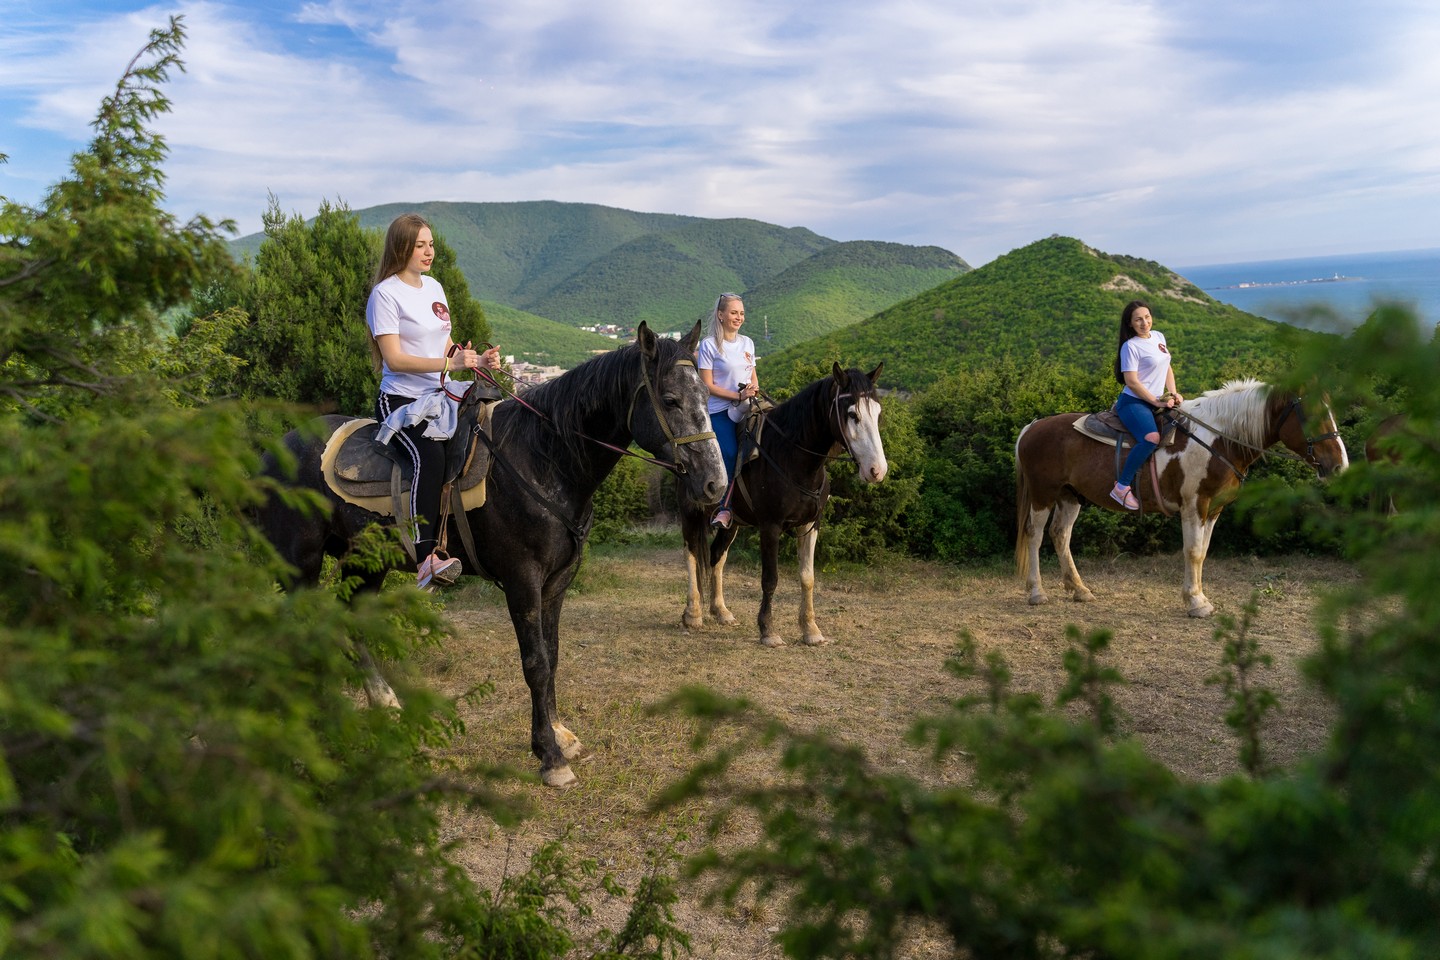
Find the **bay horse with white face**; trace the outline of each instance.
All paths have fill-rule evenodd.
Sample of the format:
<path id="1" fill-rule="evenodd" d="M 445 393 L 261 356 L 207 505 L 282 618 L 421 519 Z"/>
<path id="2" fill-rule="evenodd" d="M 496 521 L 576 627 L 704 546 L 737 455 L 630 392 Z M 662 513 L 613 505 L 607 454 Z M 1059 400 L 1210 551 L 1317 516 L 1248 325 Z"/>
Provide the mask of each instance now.
<path id="1" fill-rule="evenodd" d="M 1148 462 L 1132 486 L 1144 510 L 1181 515 L 1186 576 L 1181 594 L 1191 617 L 1207 617 L 1215 611 L 1202 590 L 1202 569 L 1214 526 L 1225 505 L 1233 500 L 1251 465 L 1270 447 L 1279 442 L 1324 477 L 1345 469 L 1349 461 L 1328 403 L 1309 404 L 1299 395 L 1278 390 L 1256 380 L 1233 381 L 1182 404 L 1182 426 L 1173 442 L 1154 451 L 1154 475 Z M 1035 420 L 1022 430 L 1016 442 L 1017 500 L 1016 564 L 1032 605 L 1048 601 L 1040 582 L 1039 551 L 1047 519 L 1054 513 L 1049 528 L 1068 594 L 1079 603 L 1096 599 L 1078 575 L 1070 549 L 1070 534 L 1083 500 L 1109 510 L 1123 510 L 1109 495 L 1116 474 L 1114 448 L 1078 432 L 1073 425 L 1087 414 L 1067 413 Z"/>
<path id="2" fill-rule="evenodd" d="M 879 432 L 880 403 L 874 392 L 883 362 L 868 374 L 834 364 L 832 374 L 810 383 L 791 398 L 764 413 L 764 425 L 759 428 L 758 455 L 741 466 L 730 505 L 736 521 L 759 529 L 762 564 L 762 601 L 757 620 L 763 646 L 778 647 L 786 644 L 772 623 L 771 606 L 778 579 L 778 548 L 782 531 L 795 531 L 802 595 L 799 616 L 802 642 L 811 646 L 828 643 L 814 618 L 814 551 L 829 490 L 828 464 L 843 450 L 855 461 L 861 481 L 878 484 L 889 470 Z M 703 624 L 703 584 L 708 581 L 711 592 L 711 614 L 720 624 L 733 625 L 737 621 L 725 604 L 723 577 L 728 550 L 739 531 L 734 527 L 719 530 L 710 544 L 709 512 L 693 503 L 681 506 L 681 522 L 690 577 L 689 598 L 681 622 L 691 630 Z"/>

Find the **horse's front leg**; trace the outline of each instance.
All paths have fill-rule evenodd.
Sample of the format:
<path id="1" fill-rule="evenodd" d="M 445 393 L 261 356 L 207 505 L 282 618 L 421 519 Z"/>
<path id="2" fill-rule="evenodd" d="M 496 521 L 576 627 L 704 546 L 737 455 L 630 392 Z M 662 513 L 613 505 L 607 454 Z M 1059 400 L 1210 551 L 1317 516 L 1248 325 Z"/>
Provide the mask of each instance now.
<path id="1" fill-rule="evenodd" d="M 812 523 L 797 533 L 797 552 L 801 589 L 801 602 L 799 612 L 799 620 L 803 642 L 808 645 L 823 645 L 830 642 L 822 633 L 815 619 L 814 606 L 814 589 L 815 585 L 814 564 L 814 557 L 818 536 L 818 523 Z"/>
<path id="2" fill-rule="evenodd" d="M 1026 508 L 1017 535 L 1017 564 L 1024 576 L 1028 604 L 1035 605 L 1047 603 L 1049 599 L 1043 588 L 1039 564 L 1039 556 L 1046 524 L 1051 512 L 1051 508 Z"/>
<path id="3" fill-rule="evenodd" d="M 507 584 L 507 604 L 520 648 L 523 672 L 532 700 L 531 751 L 541 764 L 541 779 L 548 786 L 564 789 L 578 782 L 570 768 L 557 736 L 558 718 L 554 715 L 553 686 L 555 665 L 552 658 L 551 646 L 544 635 L 545 620 L 539 586 L 517 579 Z"/>
<path id="4" fill-rule="evenodd" d="M 557 745 L 565 759 L 572 762 L 587 760 L 593 753 L 560 721 L 555 687 L 560 659 L 560 621 L 565 593 L 564 589 L 555 590 L 553 597 L 544 601 L 542 611 L 543 634 L 546 640 L 549 660 L 551 667 L 546 693 L 547 709 Z"/>
<path id="5" fill-rule="evenodd" d="M 712 597 L 710 608 L 711 615 L 718 623 L 728 626 L 734 626 L 738 621 L 726 604 L 724 593 L 724 573 L 728 556 L 728 550 L 738 533 L 735 528 L 719 531 L 710 550 L 712 564 L 710 572 Z"/>
<path id="6" fill-rule="evenodd" d="M 1083 582 L 1074 561 L 1070 545 L 1072 530 L 1081 507 L 1079 500 L 1062 498 L 1056 504 L 1050 526 L 1050 535 L 1062 572 L 1064 588 L 1075 602 L 1091 602 L 1095 600 L 1094 595 Z"/>
<path id="7" fill-rule="evenodd" d="M 1186 604 L 1189 616 L 1197 618 L 1210 617 L 1215 609 L 1205 595 L 1202 588 L 1203 564 L 1207 553 L 1211 534 L 1219 514 L 1207 519 L 1203 517 L 1199 504 L 1181 510 L 1185 572 L 1182 599 Z"/>
<path id="8" fill-rule="evenodd" d="M 761 636 L 760 644 L 771 648 L 784 646 L 785 642 L 774 629 L 772 619 L 772 604 L 774 593 L 778 583 L 778 551 L 780 532 L 778 525 L 767 525 L 760 527 L 760 543 L 762 563 L 762 599 L 757 621 Z"/>
<path id="9" fill-rule="evenodd" d="M 703 571 L 708 564 L 706 537 L 701 526 L 703 519 L 697 517 L 689 510 L 682 513 L 682 527 L 689 583 L 687 602 L 682 618 L 682 624 L 686 629 L 694 630 L 703 627 Z"/>

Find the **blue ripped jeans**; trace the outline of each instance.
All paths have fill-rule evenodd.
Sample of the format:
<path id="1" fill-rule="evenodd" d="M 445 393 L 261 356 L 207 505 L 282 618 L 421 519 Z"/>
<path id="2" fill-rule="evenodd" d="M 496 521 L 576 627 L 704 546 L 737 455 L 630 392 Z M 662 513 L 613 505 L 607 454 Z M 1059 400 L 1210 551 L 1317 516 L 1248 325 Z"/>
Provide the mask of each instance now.
<path id="1" fill-rule="evenodd" d="M 1159 445 L 1145 439 L 1147 434 L 1158 433 L 1155 418 L 1156 408 L 1144 400 L 1126 393 L 1121 393 L 1115 406 L 1116 413 L 1134 437 L 1135 444 L 1127 455 L 1117 481 L 1120 485 L 1128 487 L 1133 485 L 1136 474 L 1145 461 Z"/>

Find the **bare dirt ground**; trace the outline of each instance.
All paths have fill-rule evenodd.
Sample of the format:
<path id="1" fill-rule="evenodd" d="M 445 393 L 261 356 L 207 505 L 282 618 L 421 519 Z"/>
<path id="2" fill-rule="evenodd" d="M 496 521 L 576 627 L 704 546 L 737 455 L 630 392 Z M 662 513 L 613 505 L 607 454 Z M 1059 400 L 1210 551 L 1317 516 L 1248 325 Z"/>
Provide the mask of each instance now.
<path id="1" fill-rule="evenodd" d="M 793 561 L 782 572 L 776 615 L 789 646 L 771 651 L 760 646 L 754 621 L 759 599 L 759 564 L 731 554 L 726 597 L 740 624 L 689 631 L 681 627 L 687 576 L 678 545 L 597 551 L 589 558 L 564 611 L 558 697 L 562 718 L 595 755 L 575 768 L 581 784 L 563 793 L 540 787 L 528 746 L 529 700 L 503 599 L 495 588 L 470 578 L 442 598 L 455 636 L 414 665 L 429 681 L 453 696 L 489 680 L 495 692 L 466 711 L 460 752 L 531 772 L 512 788 L 532 803 L 535 813 L 513 832 L 480 818 L 457 818 L 447 826 L 461 861 L 483 887 L 493 890 L 543 842 L 564 836 L 572 857 L 591 859 L 632 888 L 646 868 L 647 853 L 677 839 L 683 854 L 703 844 L 704 804 L 657 814 L 649 810 L 655 794 L 693 764 L 688 719 L 646 710 L 684 684 L 702 684 L 728 695 L 742 695 L 796 727 L 821 730 L 862 746 L 876 765 L 952 782 L 966 777 L 958 761 L 938 765 L 903 738 L 917 717 L 940 713 L 966 690 L 942 666 L 963 630 L 973 635 L 982 653 L 1001 650 L 1014 672 L 1014 687 L 1052 698 L 1062 685 L 1067 626 L 1115 631 L 1107 659 L 1129 682 L 1114 692 L 1128 733 L 1141 739 L 1153 755 L 1187 777 L 1210 780 L 1237 771 L 1237 745 L 1222 718 L 1226 706 L 1219 688 L 1204 682 L 1221 667 L 1216 620 L 1188 619 L 1179 596 L 1179 556 L 1078 561 L 1097 603 L 1065 602 L 1052 557 L 1041 561 L 1051 604 L 1031 608 L 1008 567 L 962 569 L 912 562 L 818 574 L 817 615 L 830 646 L 798 646 L 798 590 Z M 1204 587 L 1220 613 L 1240 618 L 1242 604 L 1256 594 L 1260 610 L 1250 633 L 1275 662 L 1260 678 L 1281 701 L 1266 727 L 1268 759 L 1279 764 L 1317 747 L 1324 738 L 1328 706 L 1303 685 L 1296 664 L 1314 647 L 1313 605 L 1324 590 L 1353 581 L 1357 574 L 1339 561 L 1298 558 L 1210 559 Z M 783 956 L 771 940 L 781 918 L 773 904 L 707 905 L 703 883 L 684 883 L 676 916 L 699 958 L 763 958 Z M 623 919 L 622 905 L 597 893 L 591 924 L 616 929 Z M 945 956 L 945 945 L 920 936 L 914 956 Z M 742 823 L 725 840 L 752 840 Z"/>

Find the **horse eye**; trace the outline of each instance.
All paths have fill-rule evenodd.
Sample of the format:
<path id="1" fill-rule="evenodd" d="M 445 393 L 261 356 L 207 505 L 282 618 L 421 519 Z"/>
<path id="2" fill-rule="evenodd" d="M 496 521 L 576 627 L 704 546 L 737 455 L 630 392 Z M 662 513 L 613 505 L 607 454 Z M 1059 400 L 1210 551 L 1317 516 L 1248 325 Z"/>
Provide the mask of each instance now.
<path id="1" fill-rule="evenodd" d="M 680 408 L 680 401 L 673 395 L 666 395 L 664 398 L 664 402 L 667 407 L 674 408 Z"/>

